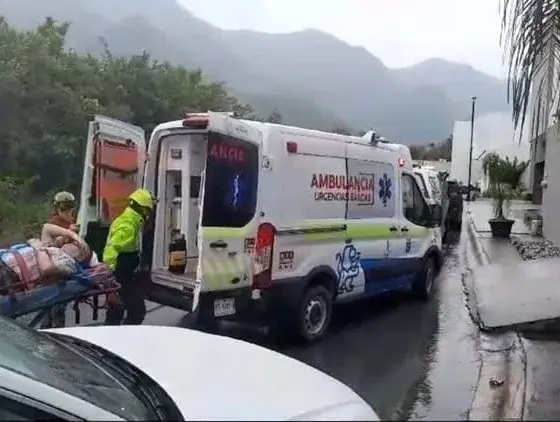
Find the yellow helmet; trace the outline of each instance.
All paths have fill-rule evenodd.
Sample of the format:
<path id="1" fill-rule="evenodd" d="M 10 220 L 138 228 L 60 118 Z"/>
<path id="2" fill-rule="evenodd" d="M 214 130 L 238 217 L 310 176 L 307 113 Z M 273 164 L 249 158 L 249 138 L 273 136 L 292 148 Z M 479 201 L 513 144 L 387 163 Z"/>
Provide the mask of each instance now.
<path id="1" fill-rule="evenodd" d="M 145 208 L 152 209 L 154 205 L 155 199 L 152 194 L 148 190 L 144 189 L 136 189 L 128 198 L 129 200 L 136 202 L 140 206 Z"/>

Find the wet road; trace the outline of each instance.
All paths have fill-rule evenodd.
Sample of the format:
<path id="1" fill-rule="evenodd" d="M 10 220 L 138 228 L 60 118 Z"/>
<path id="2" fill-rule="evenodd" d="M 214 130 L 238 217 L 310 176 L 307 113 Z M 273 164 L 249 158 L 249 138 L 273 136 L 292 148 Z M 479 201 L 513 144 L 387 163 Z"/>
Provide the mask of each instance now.
<path id="1" fill-rule="evenodd" d="M 320 369 L 350 386 L 372 405 L 382 419 L 427 419 L 452 420 L 463 419 L 470 406 L 478 373 L 476 346 L 476 331 L 467 313 L 461 282 L 461 272 L 464 267 L 460 245 L 456 242 L 446 247 L 446 259 L 438 281 L 436 294 L 430 302 L 419 302 L 404 294 L 397 294 L 335 309 L 332 328 L 324 340 L 311 346 L 279 347 L 279 351 Z M 160 325 L 183 325 L 184 314 L 177 310 L 150 305 L 146 323 Z M 237 327 L 230 327 L 223 333 L 265 345 L 263 336 Z"/>
<path id="2" fill-rule="evenodd" d="M 436 296 L 429 302 L 425 303 L 416 301 L 405 294 L 371 300 L 360 304 L 358 309 L 342 309 L 336 315 L 331 332 L 325 340 L 313 346 L 284 350 L 284 353 L 320 369 L 350 386 L 372 405 L 382 419 L 406 419 L 451 420 L 464 419 L 472 400 L 478 374 L 476 332 L 466 309 L 461 280 L 463 264 L 460 244 L 456 242 L 446 248 L 446 260 L 439 278 Z"/>

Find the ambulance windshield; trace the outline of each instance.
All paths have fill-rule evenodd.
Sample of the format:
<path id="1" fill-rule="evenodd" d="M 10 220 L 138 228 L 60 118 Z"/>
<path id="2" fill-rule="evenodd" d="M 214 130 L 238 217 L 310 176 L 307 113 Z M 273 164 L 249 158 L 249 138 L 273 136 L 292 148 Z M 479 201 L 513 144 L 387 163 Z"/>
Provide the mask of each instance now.
<path id="1" fill-rule="evenodd" d="M 253 218 L 256 210 L 258 167 L 258 146 L 234 138 L 211 132 L 209 136 L 205 181 L 205 188 L 202 225 L 206 227 L 243 227 Z"/>

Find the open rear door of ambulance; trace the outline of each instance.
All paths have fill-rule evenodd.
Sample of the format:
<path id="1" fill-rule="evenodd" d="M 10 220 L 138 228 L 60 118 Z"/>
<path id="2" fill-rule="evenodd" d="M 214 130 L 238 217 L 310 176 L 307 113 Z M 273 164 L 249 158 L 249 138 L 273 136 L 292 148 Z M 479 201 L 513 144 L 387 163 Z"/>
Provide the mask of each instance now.
<path id="1" fill-rule="evenodd" d="M 207 157 L 202 195 L 202 211 L 200 215 L 198 239 L 199 253 L 199 264 L 197 270 L 197 279 L 201 284 L 201 292 L 199 296 L 199 310 L 207 316 L 219 318 L 235 315 L 239 296 L 250 295 L 253 281 L 255 243 L 260 219 L 257 193 L 261 154 L 262 134 L 257 123 L 239 120 L 221 113 L 209 113 Z"/>
<path id="2" fill-rule="evenodd" d="M 89 124 L 80 199 L 80 205 L 77 222 L 80 226 L 80 234 L 97 254 L 102 261 L 102 254 L 110 224 L 127 207 L 127 198 L 136 188 L 141 187 L 146 157 L 146 143 L 143 129 L 137 126 L 103 116 L 96 116 Z"/>

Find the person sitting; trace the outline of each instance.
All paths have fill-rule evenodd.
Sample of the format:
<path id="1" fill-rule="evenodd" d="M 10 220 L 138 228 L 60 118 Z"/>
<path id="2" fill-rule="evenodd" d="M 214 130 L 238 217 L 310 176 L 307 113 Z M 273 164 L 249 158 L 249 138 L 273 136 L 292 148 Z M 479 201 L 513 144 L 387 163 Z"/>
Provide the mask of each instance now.
<path id="1" fill-rule="evenodd" d="M 43 236 L 49 236 L 50 240 L 54 241 L 56 236 L 54 227 L 56 227 L 70 231 L 74 233 L 78 231 L 78 227 L 75 223 L 74 217 L 76 209 L 76 200 L 73 194 L 62 190 L 55 195 L 53 203 L 53 210 L 48 220 L 49 228 L 46 233 L 43 226 L 43 232 L 41 236 L 43 241 Z M 63 327 L 65 323 L 65 317 L 66 307 L 63 305 L 58 305 L 53 307 L 51 311 L 45 319 L 41 327 L 44 328 L 56 328 Z M 71 239 L 67 234 L 60 234 L 64 238 Z M 80 242 L 76 239 L 74 239 L 76 244 Z"/>
<path id="2" fill-rule="evenodd" d="M 53 209 L 51 215 L 49 216 L 48 223 L 54 224 L 63 228 L 78 232 L 78 227 L 75 223 L 76 200 L 73 194 L 62 190 L 55 195 L 53 203 Z"/>

